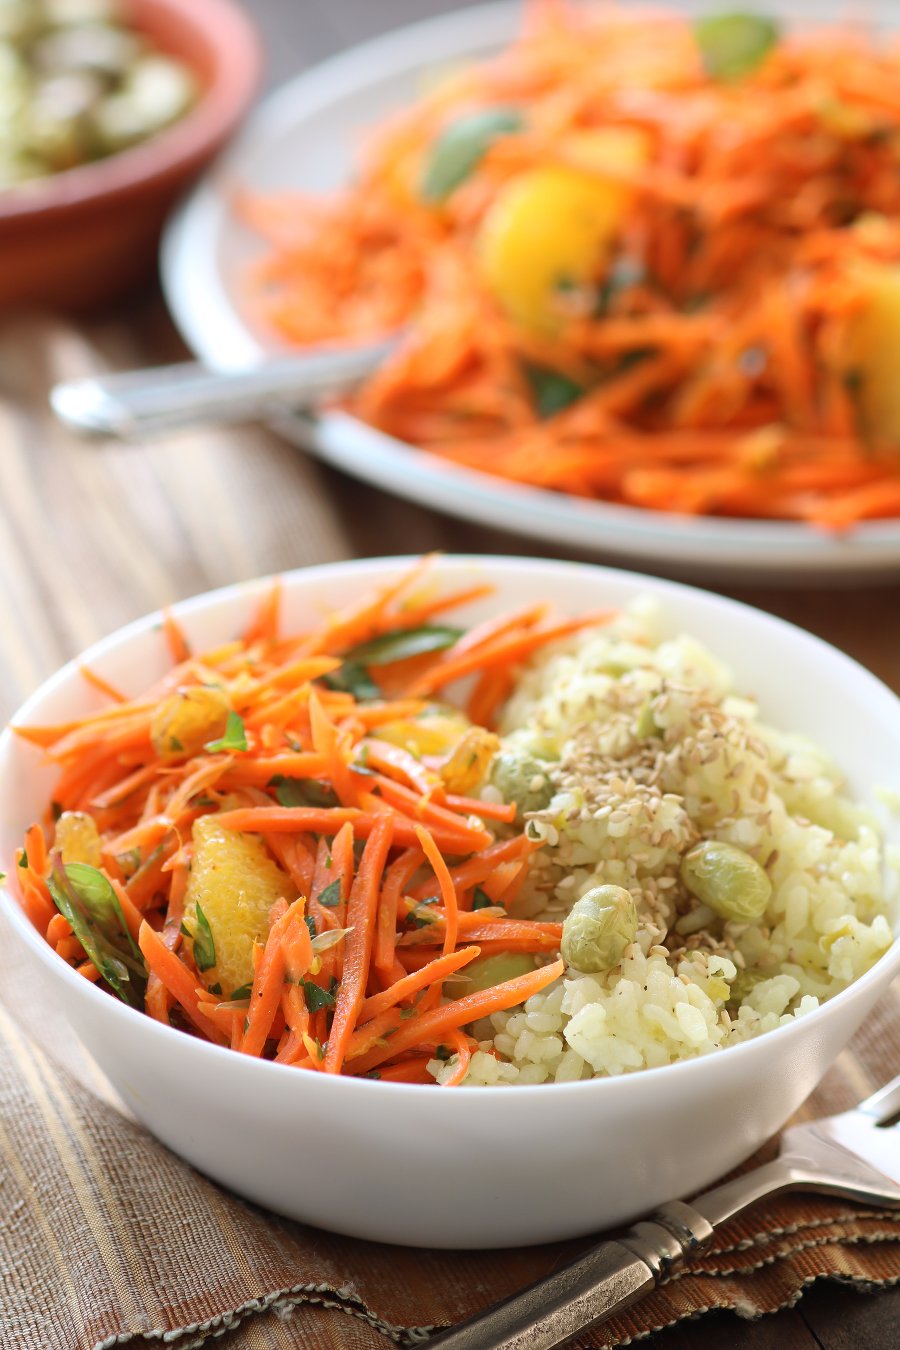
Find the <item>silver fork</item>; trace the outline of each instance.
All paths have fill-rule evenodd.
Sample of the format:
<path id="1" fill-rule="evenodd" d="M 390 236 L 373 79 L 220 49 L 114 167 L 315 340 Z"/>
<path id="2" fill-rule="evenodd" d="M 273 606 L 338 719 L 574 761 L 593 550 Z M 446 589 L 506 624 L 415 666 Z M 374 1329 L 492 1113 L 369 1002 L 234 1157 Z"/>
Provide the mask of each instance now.
<path id="1" fill-rule="evenodd" d="M 398 344 L 399 338 L 388 338 L 353 347 L 315 350 L 262 361 L 256 366 L 241 370 L 217 371 L 193 362 L 143 370 L 110 373 L 58 384 L 50 392 L 50 404 L 61 421 L 74 431 L 130 439 L 167 432 L 196 422 L 219 423 L 258 418 L 285 410 L 311 407 L 323 398 L 347 391 L 377 369 Z"/>
<path id="2" fill-rule="evenodd" d="M 690 1202 L 671 1201 L 617 1239 L 602 1242 L 557 1271 L 465 1323 L 431 1338 L 427 1345 L 452 1350 L 553 1350 L 636 1300 L 668 1276 L 711 1237 L 716 1226 L 770 1195 L 787 1190 L 815 1191 L 888 1207 L 900 1207 L 900 1080 L 900 1075 L 853 1110 L 788 1129 L 783 1135 L 777 1159 L 698 1196 Z"/>

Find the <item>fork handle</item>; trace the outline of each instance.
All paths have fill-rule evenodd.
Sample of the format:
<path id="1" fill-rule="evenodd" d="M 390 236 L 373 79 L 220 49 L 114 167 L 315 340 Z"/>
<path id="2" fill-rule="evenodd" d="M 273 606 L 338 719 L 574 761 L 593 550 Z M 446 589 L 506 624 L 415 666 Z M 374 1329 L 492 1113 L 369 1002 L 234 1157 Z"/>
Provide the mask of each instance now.
<path id="1" fill-rule="evenodd" d="M 263 416 L 281 402 L 295 408 L 311 406 L 327 396 L 345 391 L 374 371 L 396 345 L 391 339 L 361 347 L 327 350 L 266 361 L 256 367 L 237 371 L 217 371 L 192 362 L 152 369 L 108 374 L 59 384 L 51 390 L 50 403 L 57 416 L 72 430 L 127 439 L 170 431 L 196 422 L 225 422 Z"/>
<path id="2" fill-rule="evenodd" d="M 568 1345 L 577 1334 L 625 1307 L 669 1275 L 675 1266 L 711 1236 L 713 1228 L 700 1212 L 680 1201 L 664 1205 L 648 1220 L 635 1225 L 620 1239 L 603 1242 L 535 1284 L 495 1305 L 486 1312 L 430 1339 L 427 1344 L 444 1350 L 550 1350 Z"/>

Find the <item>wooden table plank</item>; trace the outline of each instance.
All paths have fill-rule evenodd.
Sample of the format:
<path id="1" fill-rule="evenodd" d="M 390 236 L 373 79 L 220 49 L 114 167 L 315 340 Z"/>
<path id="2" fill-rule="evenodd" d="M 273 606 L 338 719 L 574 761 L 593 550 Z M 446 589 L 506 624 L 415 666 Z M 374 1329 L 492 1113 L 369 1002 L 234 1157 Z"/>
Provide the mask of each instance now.
<path id="1" fill-rule="evenodd" d="M 831 1281 L 820 1281 L 806 1294 L 797 1306 L 797 1311 L 824 1350 L 877 1350 L 900 1345 L 900 1289 L 896 1288 L 874 1295 L 847 1288 Z M 770 1341 L 769 1346 L 774 1347 L 778 1342 Z"/>
<path id="2" fill-rule="evenodd" d="M 824 1350 L 823 1344 L 810 1329 L 797 1309 L 788 1309 L 775 1315 L 752 1322 L 740 1319 L 728 1312 L 709 1313 L 694 1321 L 682 1323 L 647 1338 L 640 1343 L 651 1346 L 653 1350 L 720 1350 L 727 1345 L 747 1350 Z"/>

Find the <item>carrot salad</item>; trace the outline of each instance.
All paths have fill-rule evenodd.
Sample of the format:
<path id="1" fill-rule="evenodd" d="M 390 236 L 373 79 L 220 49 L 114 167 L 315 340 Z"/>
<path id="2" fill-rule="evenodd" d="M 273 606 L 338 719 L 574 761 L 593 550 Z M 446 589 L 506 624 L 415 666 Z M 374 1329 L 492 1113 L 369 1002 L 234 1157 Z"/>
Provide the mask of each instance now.
<path id="1" fill-rule="evenodd" d="M 402 332 L 396 353 L 348 402 L 352 412 L 381 430 L 462 465 L 542 488 L 654 510 L 805 521 L 836 531 L 862 520 L 900 516 L 900 175 L 900 42 L 856 24 L 789 32 L 761 16 L 730 14 L 690 21 L 669 12 L 529 0 L 520 36 L 494 60 L 449 74 L 369 139 L 351 185 L 328 200 L 299 194 L 242 200 L 240 211 L 268 243 L 249 283 L 248 305 L 260 321 L 292 344 L 351 343 Z"/>
<path id="2" fill-rule="evenodd" d="M 428 1059 L 458 1057 L 452 1085 L 464 1078 L 474 1040 L 467 1028 L 485 1015 L 517 1006 L 560 976 L 560 924 L 513 917 L 510 911 L 539 845 L 515 825 L 516 807 L 475 796 L 500 742 L 490 728 L 522 661 L 549 642 L 611 617 L 607 611 L 558 620 L 539 604 L 463 629 L 446 620 L 453 610 L 490 592 L 486 585 L 438 594 L 426 557 L 378 592 L 300 634 L 281 636 L 277 582 L 245 634 L 212 650 L 195 653 L 171 614 L 163 625 L 174 665 L 166 676 L 137 698 L 127 698 L 87 668 L 84 676 L 108 699 L 108 707 L 58 726 L 19 726 L 16 733 L 42 750 L 59 771 L 48 816 L 28 829 L 14 878 L 24 912 L 65 962 L 136 1009 L 218 1045 L 313 1071 L 429 1083 Z M 444 690 L 469 676 L 465 708 L 446 702 Z"/>

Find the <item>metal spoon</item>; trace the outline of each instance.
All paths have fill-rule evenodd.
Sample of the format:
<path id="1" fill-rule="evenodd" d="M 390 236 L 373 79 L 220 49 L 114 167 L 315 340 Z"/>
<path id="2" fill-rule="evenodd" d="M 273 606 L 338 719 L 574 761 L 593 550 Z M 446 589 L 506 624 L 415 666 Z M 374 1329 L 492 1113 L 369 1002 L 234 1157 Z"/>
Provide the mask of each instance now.
<path id="1" fill-rule="evenodd" d="M 196 362 L 81 379 L 56 385 L 50 392 L 50 405 L 64 424 L 77 432 L 131 439 L 161 433 L 199 422 L 229 422 L 260 419 L 275 411 L 312 406 L 324 397 L 346 391 L 376 369 L 396 346 L 398 339 L 388 339 L 362 346 L 273 359 L 241 371 L 216 371 Z"/>
<path id="2" fill-rule="evenodd" d="M 770 1195 L 791 1190 L 819 1192 L 894 1208 L 900 1208 L 900 1075 L 850 1111 L 795 1126 L 783 1133 L 778 1158 L 696 1197 L 689 1204 L 672 1200 L 617 1239 L 604 1241 L 543 1279 L 467 1321 L 429 1339 L 427 1346 L 442 1350 L 564 1350 L 578 1334 L 628 1306 L 657 1285 L 712 1236 L 716 1226 Z"/>

